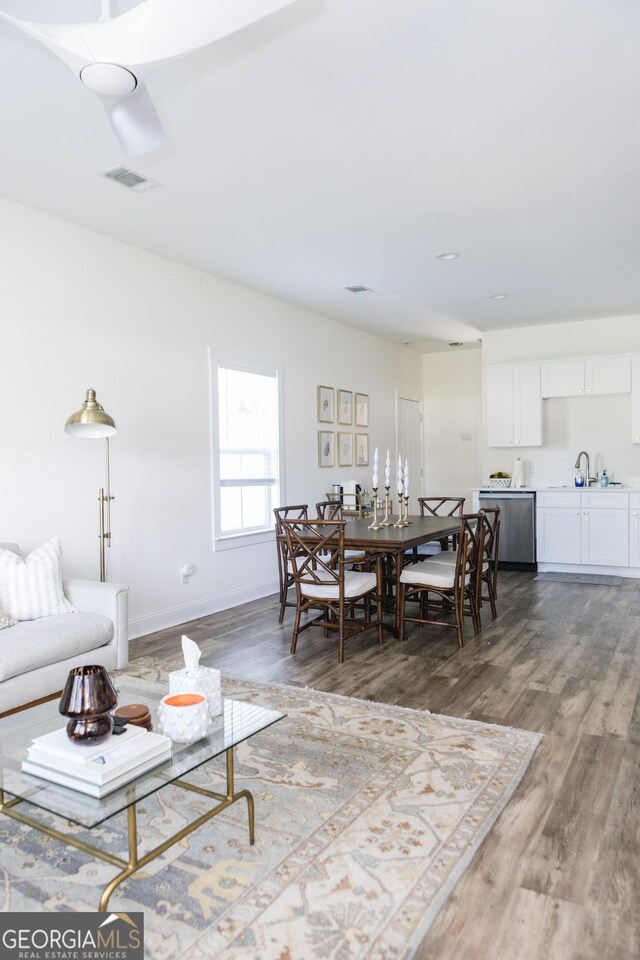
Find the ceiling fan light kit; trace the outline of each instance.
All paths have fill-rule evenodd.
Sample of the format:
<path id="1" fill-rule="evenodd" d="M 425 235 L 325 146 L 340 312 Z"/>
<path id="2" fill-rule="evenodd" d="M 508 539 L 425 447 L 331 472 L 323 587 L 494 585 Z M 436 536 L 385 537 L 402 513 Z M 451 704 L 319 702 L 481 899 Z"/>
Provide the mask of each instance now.
<path id="1" fill-rule="evenodd" d="M 143 82 L 150 73 L 177 58 L 207 46 L 238 31 L 288 5 L 296 0 L 218 0 L 214 3 L 210 0 L 146 0 L 117 17 L 110 17 L 110 3 L 106 0 L 100 20 L 84 23 L 29 23 L 0 11 L 0 23 L 26 35 L 52 52 L 81 79 L 82 83 L 102 99 L 114 132 L 127 156 L 138 156 L 156 149 L 166 141 L 161 121 Z"/>
<path id="2" fill-rule="evenodd" d="M 125 97 L 134 92 L 138 85 L 136 77 L 130 70 L 117 64 L 96 62 L 86 65 L 80 72 L 80 79 L 89 89 L 101 96 Z"/>

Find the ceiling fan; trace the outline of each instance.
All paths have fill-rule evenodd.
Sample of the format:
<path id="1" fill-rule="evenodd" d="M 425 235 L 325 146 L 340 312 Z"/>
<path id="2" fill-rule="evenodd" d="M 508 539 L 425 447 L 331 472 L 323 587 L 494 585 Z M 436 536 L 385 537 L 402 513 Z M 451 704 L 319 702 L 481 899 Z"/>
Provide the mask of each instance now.
<path id="1" fill-rule="evenodd" d="M 0 23 L 19 30 L 50 50 L 77 75 L 84 84 L 101 98 L 115 134 L 127 155 L 137 156 L 154 150 L 167 140 L 160 119 L 143 82 L 150 73 L 172 60 L 208 45 L 239 30 L 289 4 L 294 0 L 146 0 L 119 16 L 111 17 L 111 0 L 102 0 L 102 14 L 98 21 L 72 24 L 36 23 L 22 21 L 0 11 Z"/>

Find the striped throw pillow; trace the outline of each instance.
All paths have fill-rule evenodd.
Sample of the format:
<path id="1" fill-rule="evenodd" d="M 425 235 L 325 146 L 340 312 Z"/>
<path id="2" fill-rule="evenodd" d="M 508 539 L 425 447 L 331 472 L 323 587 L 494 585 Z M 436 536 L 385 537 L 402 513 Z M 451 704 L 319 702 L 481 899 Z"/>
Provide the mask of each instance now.
<path id="1" fill-rule="evenodd" d="M 0 630 L 16 625 L 17 621 L 13 620 L 5 615 L 3 611 L 0 608 Z"/>
<path id="2" fill-rule="evenodd" d="M 8 550 L 0 548 L 0 605 L 6 616 L 14 620 L 32 620 L 52 615 L 75 612 L 75 608 L 65 597 L 62 584 L 60 540 L 56 537 L 32 551 L 25 559 Z"/>

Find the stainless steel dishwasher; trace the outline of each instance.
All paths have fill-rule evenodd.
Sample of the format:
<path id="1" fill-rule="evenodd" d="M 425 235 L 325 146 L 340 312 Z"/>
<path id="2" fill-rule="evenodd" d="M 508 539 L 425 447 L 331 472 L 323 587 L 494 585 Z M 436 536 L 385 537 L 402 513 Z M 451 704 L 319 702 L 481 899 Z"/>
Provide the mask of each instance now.
<path id="1" fill-rule="evenodd" d="M 515 490 L 479 490 L 479 508 L 500 506 L 499 566 L 511 567 L 517 569 L 530 569 L 536 565 L 535 515 L 535 493 Z"/>

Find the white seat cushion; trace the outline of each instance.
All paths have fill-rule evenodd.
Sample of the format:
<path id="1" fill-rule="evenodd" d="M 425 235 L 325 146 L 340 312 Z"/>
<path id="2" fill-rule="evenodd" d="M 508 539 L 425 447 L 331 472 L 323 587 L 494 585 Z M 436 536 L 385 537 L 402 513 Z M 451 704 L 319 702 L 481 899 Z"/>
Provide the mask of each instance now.
<path id="1" fill-rule="evenodd" d="M 361 596 L 376 588 L 376 577 L 375 573 L 353 572 L 345 572 L 345 582 L 344 597 L 350 599 Z M 339 599 L 339 589 L 336 581 L 332 580 L 325 585 L 321 584 L 301 584 L 301 594 L 310 599 Z"/>
<path id="2" fill-rule="evenodd" d="M 436 557 L 433 557 L 431 562 L 438 563 L 451 567 L 455 565 L 457 558 L 457 551 L 447 551 Z M 489 561 L 485 560 L 483 564 L 483 572 L 489 569 Z"/>
<path id="3" fill-rule="evenodd" d="M 427 560 L 404 568 L 400 578 L 401 582 L 417 586 L 430 585 L 441 588 L 453 588 L 455 577 L 455 570 L 453 566 L 437 563 L 431 560 Z M 465 579 L 466 584 L 469 580 L 469 574 Z"/>
<path id="4" fill-rule="evenodd" d="M 439 554 L 431 558 L 431 562 L 445 564 L 448 566 L 455 566 L 458 556 L 457 551 L 444 551 Z"/>
<path id="5" fill-rule="evenodd" d="M 113 623 L 109 617 L 90 613 L 76 613 L 59 615 L 18 623 L 0 633 L 0 681 L 82 654 L 108 644 L 113 636 Z"/>
<path id="6" fill-rule="evenodd" d="M 353 562 L 364 561 L 367 556 L 364 551 L 354 550 L 344 550 L 344 557 L 346 561 Z"/>
<path id="7" fill-rule="evenodd" d="M 442 547 L 438 541 L 434 541 L 418 545 L 417 552 L 419 556 L 430 557 L 440 554 L 442 551 Z M 409 550 L 405 552 L 410 555 L 413 553 L 413 550 Z"/>

